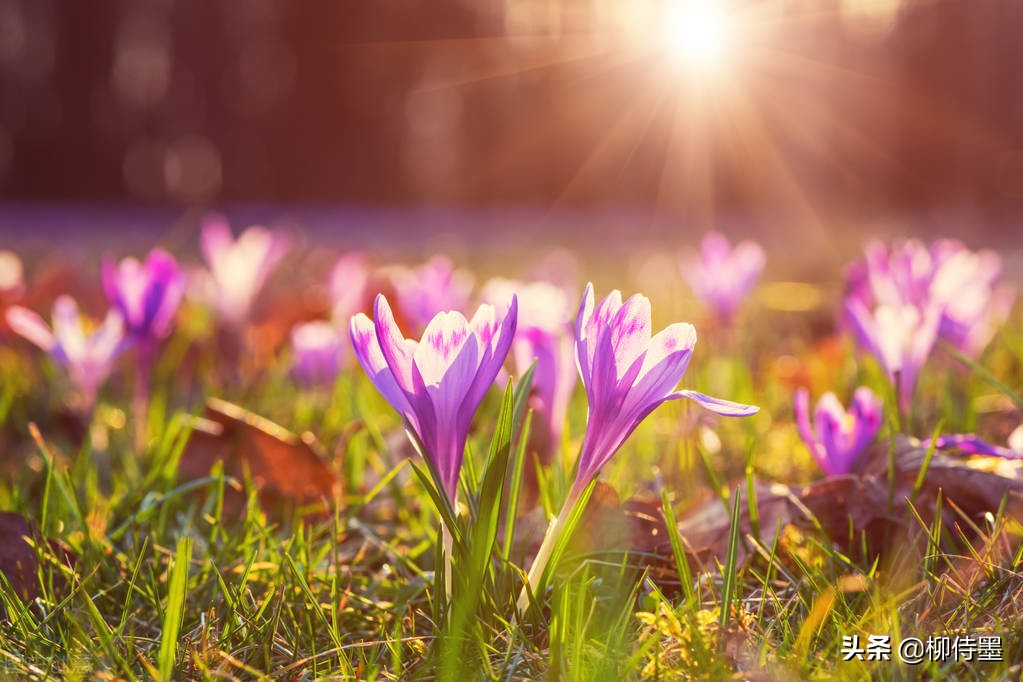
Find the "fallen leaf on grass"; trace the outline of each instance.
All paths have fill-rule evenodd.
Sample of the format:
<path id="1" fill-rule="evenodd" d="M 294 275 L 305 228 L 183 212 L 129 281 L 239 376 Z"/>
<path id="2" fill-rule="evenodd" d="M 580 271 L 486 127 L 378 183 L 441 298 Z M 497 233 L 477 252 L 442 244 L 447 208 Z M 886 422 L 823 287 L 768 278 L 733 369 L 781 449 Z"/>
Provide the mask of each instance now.
<path id="1" fill-rule="evenodd" d="M 261 501 L 272 507 L 284 503 L 313 504 L 339 497 L 339 483 L 324 460 L 323 449 L 309 431 L 298 435 L 271 421 L 231 403 L 217 399 L 209 399 L 203 419 L 196 420 L 179 462 L 179 475 L 187 480 L 208 476 L 215 462 L 222 461 L 225 475 L 241 481 L 249 476 L 260 491 Z"/>
<path id="2" fill-rule="evenodd" d="M 731 519 L 730 504 L 725 504 L 717 495 L 710 495 L 702 502 L 689 508 L 678 520 L 679 533 L 690 551 L 690 561 L 694 560 L 707 571 L 714 566 L 714 558 L 723 563 L 727 555 Z M 755 528 L 746 485 L 740 488 L 742 497 L 739 520 L 741 537 L 754 536 L 765 546 L 772 546 L 775 532 L 791 522 L 793 504 L 795 500 L 791 488 L 780 484 L 756 481 L 754 485 L 757 519 Z M 737 549 L 737 560 L 740 564 L 748 556 L 747 543 L 743 539 Z"/>

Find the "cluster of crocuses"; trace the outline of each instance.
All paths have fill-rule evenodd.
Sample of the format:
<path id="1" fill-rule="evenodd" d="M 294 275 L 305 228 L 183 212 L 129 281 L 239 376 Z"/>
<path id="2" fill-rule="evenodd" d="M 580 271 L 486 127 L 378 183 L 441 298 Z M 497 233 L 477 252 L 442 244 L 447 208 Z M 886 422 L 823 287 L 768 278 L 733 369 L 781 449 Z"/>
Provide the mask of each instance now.
<path id="1" fill-rule="evenodd" d="M 359 361 L 377 389 L 401 415 L 423 457 L 430 463 L 439 487 L 454 508 L 467 438 L 474 413 L 498 374 L 513 344 L 519 319 L 518 296 L 504 283 L 492 285 L 491 295 L 508 292 L 511 297 L 501 303 L 501 315 L 492 304 L 482 304 L 470 320 L 457 311 L 438 313 L 430 320 L 420 340 L 406 338 L 399 329 L 387 299 L 381 295 L 376 298 L 373 320 L 361 313 L 351 319 L 351 338 Z M 573 484 L 563 506 L 541 546 L 528 577 L 534 587 L 552 553 L 560 529 L 585 490 L 639 424 L 663 401 L 687 397 L 707 409 L 726 416 L 744 416 L 756 412 L 758 408 L 711 397 L 691 390 L 675 390 L 688 365 L 697 337 L 691 324 L 677 323 L 652 334 L 650 301 L 639 293 L 624 301 L 617 289 L 596 305 L 591 284 L 586 288 L 576 321 L 574 353 L 588 401 L 587 423 Z M 544 305 L 527 313 L 531 332 L 541 328 Z M 559 388 L 550 388 L 544 399 L 561 405 L 565 382 Z M 554 355 L 559 349 L 534 344 L 530 348 Z M 445 543 L 449 561 L 451 529 L 445 528 Z M 561 379 L 555 371 L 547 379 L 556 387 Z M 537 293 L 524 287 L 527 299 Z M 525 591 L 519 608 L 528 603 Z M 534 343 L 527 332 L 525 343 Z"/>
<path id="2" fill-rule="evenodd" d="M 974 252 L 955 240 L 938 240 L 928 247 L 916 240 L 908 240 L 889 246 L 875 239 L 866 246 L 863 259 L 853 264 L 847 272 L 847 295 L 844 305 L 845 317 L 859 344 L 876 357 L 892 380 L 897 392 L 900 409 L 907 411 L 911 404 L 919 372 L 940 339 L 966 355 L 974 358 L 988 345 L 998 327 L 1007 318 L 1015 296 L 1013 289 L 1000 283 L 1002 267 L 1000 255 L 988 250 Z"/>
<path id="3" fill-rule="evenodd" d="M 901 411 L 907 412 L 911 406 L 918 375 L 939 340 L 944 340 L 959 352 L 974 358 L 980 354 L 1009 315 L 1016 293 L 1000 281 L 1002 269 L 1001 258 L 992 250 L 972 251 L 956 240 L 938 240 L 928 247 L 914 239 L 887 245 L 876 238 L 867 244 L 863 258 L 849 266 L 846 277 L 847 293 L 843 308 L 843 322 L 852 331 L 858 344 L 876 357 L 892 381 Z M 796 422 L 802 438 L 826 475 L 840 475 L 850 473 L 876 437 L 882 422 L 882 401 L 866 387 L 858 387 L 848 413 L 833 393 L 826 393 L 817 403 L 811 424 L 808 392 L 802 388 L 795 397 Z M 924 442 L 923 446 L 953 447 L 965 453 L 1018 458 L 1019 450 L 990 445 L 974 434 L 941 436 Z"/>
<path id="4" fill-rule="evenodd" d="M 82 412 L 89 413 L 119 354 L 134 348 L 137 366 L 135 400 L 137 430 L 143 426 L 149 391 L 149 378 L 161 344 L 172 330 L 176 314 L 189 288 L 188 275 L 171 254 L 158 248 L 151 251 L 143 262 L 130 257 L 118 262 L 108 257 L 103 260 L 101 272 L 102 286 L 110 305 L 102 324 L 96 325 L 83 316 L 75 299 L 67 294 L 60 295 L 53 305 L 52 328 L 34 311 L 14 304 L 6 310 L 6 320 L 12 330 L 47 352 L 66 372 L 77 393 Z M 263 283 L 287 250 L 287 242 L 280 234 L 257 227 L 248 228 L 236 241 L 223 219 L 210 218 L 203 227 L 200 241 L 207 268 L 196 272 L 193 278 L 194 290 L 215 308 L 226 325 L 239 325 L 244 322 Z"/>

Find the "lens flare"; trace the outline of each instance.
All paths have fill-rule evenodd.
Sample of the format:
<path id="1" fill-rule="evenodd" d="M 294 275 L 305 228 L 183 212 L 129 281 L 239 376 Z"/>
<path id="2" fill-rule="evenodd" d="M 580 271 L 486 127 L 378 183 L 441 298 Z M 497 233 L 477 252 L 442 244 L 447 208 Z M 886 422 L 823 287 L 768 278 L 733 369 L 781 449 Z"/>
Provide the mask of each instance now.
<path id="1" fill-rule="evenodd" d="M 718 66 L 725 60 L 728 51 L 729 31 L 728 18 L 723 3 L 712 0 L 681 0 L 668 6 L 664 20 L 663 35 L 663 49 L 673 63 L 698 70 L 706 70 Z"/>

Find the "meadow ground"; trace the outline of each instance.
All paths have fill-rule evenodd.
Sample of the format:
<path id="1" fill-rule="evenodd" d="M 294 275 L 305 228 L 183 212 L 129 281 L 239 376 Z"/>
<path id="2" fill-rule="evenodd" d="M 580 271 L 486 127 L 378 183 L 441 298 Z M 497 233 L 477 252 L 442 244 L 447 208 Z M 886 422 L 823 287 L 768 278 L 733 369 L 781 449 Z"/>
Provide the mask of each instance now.
<path id="1" fill-rule="evenodd" d="M 82 245 L 72 255 L 29 254 L 23 283 L 2 293 L 7 315 L 0 346 L 0 606 L 0 675 L 16 678 L 117 679 L 1019 679 L 1023 672 L 1023 480 L 1017 459 L 1023 400 L 1023 316 L 1018 302 L 1007 319 L 970 318 L 968 328 L 993 327 L 979 350 L 936 333 L 922 354 L 911 348 L 926 326 L 923 313 L 894 344 L 906 355 L 897 374 L 841 313 L 851 289 L 838 268 L 778 268 L 793 255 L 767 243 L 767 271 L 731 317 L 696 299 L 673 250 L 627 259 L 533 255 L 483 258 L 460 300 L 447 284 L 368 252 L 364 276 L 331 277 L 338 254 L 292 232 L 288 247 L 253 288 L 254 304 L 240 312 L 225 303 L 259 265 L 258 248 L 235 260 L 219 291 L 192 271 L 168 320 L 148 340 L 129 324 L 92 396 L 80 372 L 96 372 L 97 354 L 76 365 L 72 339 L 47 353 L 20 336 L 11 308 L 36 311 L 48 320 L 57 295 L 70 293 L 93 318 L 83 332 L 93 334 L 114 297 L 101 286 L 102 254 L 125 255 L 114 240 Z M 453 306 L 472 317 L 490 275 L 552 280 L 568 301 L 557 330 L 571 345 L 584 284 L 595 279 L 597 304 L 614 288 L 649 295 L 654 333 L 679 320 L 692 321 L 699 336 L 680 387 L 760 407 L 752 417 L 720 417 L 685 399 L 660 403 L 609 457 L 596 484 L 575 479 L 597 380 L 571 390 L 564 420 L 548 419 L 542 362 L 509 360 L 473 415 L 455 501 L 440 483 L 436 454 L 422 412 L 410 427 L 359 365 L 349 339 L 349 319 L 360 310 L 379 322 L 372 297 L 381 291 L 393 302 L 404 335 L 418 339 L 434 313 Z M 869 410 L 821 416 L 801 435 L 794 399 L 806 387 L 812 406 L 828 391 L 849 407 L 859 386 L 878 398 L 874 431 L 861 425 Z M 586 491 L 531 592 L 520 602 L 527 571 L 562 503 L 578 487 Z M 341 343 L 327 360 L 306 355 L 291 331 L 311 319 L 329 323 Z M 167 245 L 183 264 L 199 263 L 194 247 Z M 915 356 L 920 370 L 915 385 L 899 385 Z M 519 293 L 518 334 L 533 324 Z M 207 275 L 220 267 L 205 251 Z M 436 385 L 456 361 L 447 356 Z M 951 299 L 976 291 L 968 282 Z M 843 256 L 858 258 L 862 242 Z"/>

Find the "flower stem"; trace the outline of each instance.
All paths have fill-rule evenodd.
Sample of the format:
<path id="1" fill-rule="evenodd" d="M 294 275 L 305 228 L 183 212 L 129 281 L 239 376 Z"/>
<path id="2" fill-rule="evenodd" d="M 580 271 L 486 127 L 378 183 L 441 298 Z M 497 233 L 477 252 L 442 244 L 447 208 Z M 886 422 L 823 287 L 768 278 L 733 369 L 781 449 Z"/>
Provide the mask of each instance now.
<path id="1" fill-rule="evenodd" d="M 452 596 L 452 566 L 453 544 L 453 536 L 446 523 L 441 523 L 443 553 L 445 593 L 445 602 L 450 603 Z"/>
<path id="2" fill-rule="evenodd" d="M 551 558 L 570 515 L 580 496 L 574 489 L 563 505 L 557 517 L 553 519 L 548 527 L 543 540 L 530 568 L 527 578 L 527 585 L 524 585 L 517 602 L 517 611 L 524 614 L 529 607 L 529 592 L 535 593 L 545 569 Z"/>
<path id="3" fill-rule="evenodd" d="M 148 353 L 140 352 L 137 361 L 133 401 L 132 407 L 133 413 L 134 441 L 136 451 L 140 453 L 145 449 L 148 438 L 148 419 L 150 380 L 152 364 Z"/>

